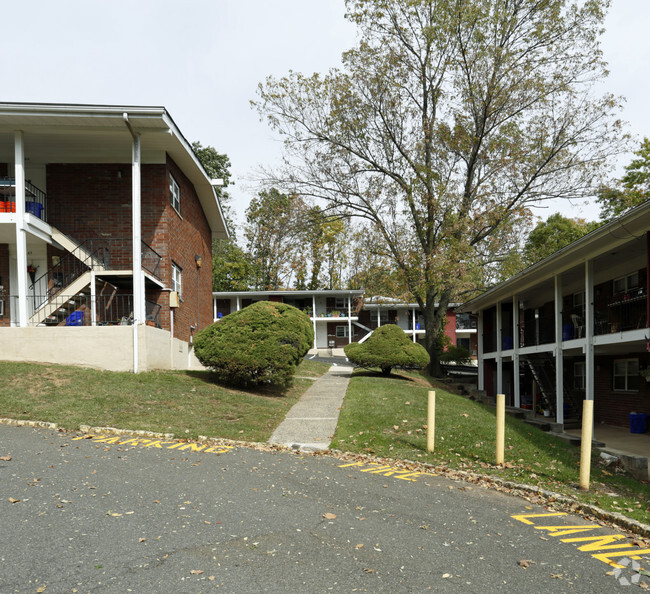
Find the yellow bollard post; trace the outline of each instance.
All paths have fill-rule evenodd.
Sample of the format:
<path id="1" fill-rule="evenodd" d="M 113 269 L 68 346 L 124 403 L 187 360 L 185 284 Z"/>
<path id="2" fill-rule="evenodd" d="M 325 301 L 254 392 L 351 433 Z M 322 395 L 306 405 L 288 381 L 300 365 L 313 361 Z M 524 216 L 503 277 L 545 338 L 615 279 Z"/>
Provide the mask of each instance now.
<path id="1" fill-rule="evenodd" d="M 591 448 L 592 443 L 593 421 L 593 400 L 583 400 L 583 407 L 581 441 L 580 472 L 580 489 L 585 490 L 589 490 L 590 482 Z"/>
<path id="2" fill-rule="evenodd" d="M 504 463 L 505 424 L 505 394 L 497 394 L 496 411 L 496 464 L 499 465 Z"/>
<path id="3" fill-rule="evenodd" d="M 435 391 L 428 391 L 428 405 L 427 428 L 427 451 L 431 453 L 434 451 L 435 439 Z"/>

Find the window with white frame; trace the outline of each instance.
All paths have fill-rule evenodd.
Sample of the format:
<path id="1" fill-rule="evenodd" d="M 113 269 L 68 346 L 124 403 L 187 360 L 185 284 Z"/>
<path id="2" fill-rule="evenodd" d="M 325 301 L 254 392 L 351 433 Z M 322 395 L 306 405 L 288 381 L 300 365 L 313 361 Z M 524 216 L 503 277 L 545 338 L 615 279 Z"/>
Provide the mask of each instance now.
<path id="1" fill-rule="evenodd" d="M 347 338 L 348 336 L 348 326 L 338 325 L 340 326 L 336 326 L 336 336 L 340 338 L 342 337 Z"/>
<path id="2" fill-rule="evenodd" d="M 613 391 L 638 391 L 639 385 L 639 362 L 637 358 L 629 359 L 620 359 L 614 361 L 613 378 Z"/>
<path id="3" fill-rule="evenodd" d="M 172 290 L 178 293 L 180 298 L 182 291 L 182 270 L 179 266 L 172 262 L 172 275 L 171 282 Z"/>
<path id="4" fill-rule="evenodd" d="M 338 310 L 347 310 L 347 301 L 345 297 L 336 297 L 335 300 L 335 308 Z"/>
<path id="5" fill-rule="evenodd" d="M 639 287 L 639 277 L 638 272 L 635 272 L 626 276 L 614 279 L 613 284 L 613 292 L 616 296 L 616 294 L 624 293 L 631 290 L 635 289 Z"/>
<path id="6" fill-rule="evenodd" d="M 388 321 L 388 311 L 386 310 L 380 311 L 382 310 L 377 310 L 379 311 L 371 311 L 371 321 L 375 323 L 377 323 L 380 318 L 382 324 Z"/>
<path id="7" fill-rule="evenodd" d="M 170 202 L 174 209 L 180 214 L 180 188 L 178 184 L 170 172 L 169 178 L 170 198 Z"/>
<path id="8" fill-rule="evenodd" d="M 578 362 L 574 362 L 573 385 L 574 388 L 580 390 L 585 390 L 585 368 L 586 370 L 585 362 L 581 361 L 576 361 Z"/>

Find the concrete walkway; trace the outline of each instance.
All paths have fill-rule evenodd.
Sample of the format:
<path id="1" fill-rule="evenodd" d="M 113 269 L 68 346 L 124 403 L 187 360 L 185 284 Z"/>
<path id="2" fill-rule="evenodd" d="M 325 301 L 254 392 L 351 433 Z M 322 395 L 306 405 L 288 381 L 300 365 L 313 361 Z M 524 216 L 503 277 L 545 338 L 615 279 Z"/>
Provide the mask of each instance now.
<path id="1" fill-rule="evenodd" d="M 313 384 L 290 410 L 285 419 L 276 429 L 269 440 L 269 443 L 281 444 L 293 448 L 307 451 L 324 450 L 328 448 L 337 425 L 340 410 L 353 369 L 347 366 L 331 366 L 327 373 L 317 380 Z"/>

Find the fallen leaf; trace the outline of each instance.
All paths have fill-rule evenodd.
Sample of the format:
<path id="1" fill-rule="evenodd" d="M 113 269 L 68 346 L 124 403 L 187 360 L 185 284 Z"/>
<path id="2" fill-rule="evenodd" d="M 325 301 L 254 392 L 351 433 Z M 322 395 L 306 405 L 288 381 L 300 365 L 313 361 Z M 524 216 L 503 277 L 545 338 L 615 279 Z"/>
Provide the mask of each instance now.
<path id="1" fill-rule="evenodd" d="M 113 512 L 109 510 L 106 515 L 113 517 L 121 517 L 122 515 L 121 513 Z"/>
<path id="2" fill-rule="evenodd" d="M 212 575 L 207 578 L 211 581 L 214 581 L 216 579 L 214 575 Z"/>
<path id="3" fill-rule="evenodd" d="M 363 568 L 363 571 L 367 573 L 372 574 L 376 572 L 376 570 L 369 568 Z"/>
<path id="4" fill-rule="evenodd" d="M 0 456 L 0 461 L 10 461 L 12 459 L 11 456 Z"/>
<path id="5" fill-rule="evenodd" d="M 45 591 L 47 587 L 48 586 L 44 585 L 36 590 L 37 593 L 41 593 Z"/>
<path id="6" fill-rule="evenodd" d="M 467 413 L 463 413 L 460 415 L 466 418 L 469 417 L 469 414 Z"/>
<path id="7" fill-rule="evenodd" d="M 522 559 L 517 563 L 523 568 L 526 569 L 531 566 L 530 565 L 535 563 L 534 561 Z"/>
<path id="8" fill-rule="evenodd" d="M 15 503 L 20 502 L 20 499 L 15 499 L 11 497 L 8 498 L 8 499 L 10 503 Z"/>
<path id="9" fill-rule="evenodd" d="M 329 520 L 334 519 L 337 517 L 335 514 L 329 513 L 324 513 L 322 517 Z"/>
<path id="10" fill-rule="evenodd" d="M 355 547 L 355 549 L 360 549 L 364 547 L 364 545 L 362 544 L 357 544 Z"/>
<path id="11" fill-rule="evenodd" d="M 444 579 L 451 578 L 452 576 L 451 574 L 447 573 L 446 573 L 442 575 L 443 580 Z"/>
<path id="12" fill-rule="evenodd" d="M 146 542 L 146 538 L 142 537 L 139 540 L 140 543 Z"/>
<path id="13" fill-rule="evenodd" d="M 205 572 L 203 571 L 205 570 L 190 570 L 190 574 L 195 575 L 199 575 Z"/>

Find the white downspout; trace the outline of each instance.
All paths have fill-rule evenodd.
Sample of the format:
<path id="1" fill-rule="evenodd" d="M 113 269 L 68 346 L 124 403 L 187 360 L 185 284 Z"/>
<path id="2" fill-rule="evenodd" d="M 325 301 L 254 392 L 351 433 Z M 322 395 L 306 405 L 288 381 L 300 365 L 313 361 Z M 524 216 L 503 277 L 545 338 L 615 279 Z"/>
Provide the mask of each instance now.
<path id="1" fill-rule="evenodd" d="M 138 333 L 138 326 L 144 322 L 144 278 L 142 274 L 141 255 L 141 148 L 140 135 L 134 132 L 130 124 L 127 113 L 123 113 L 123 119 L 132 137 L 132 259 L 132 265 L 134 300 L 133 325 L 133 372 L 138 374 L 139 360 Z"/>
<path id="2" fill-rule="evenodd" d="M 15 169 L 15 191 L 16 211 L 17 273 L 18 295 L 18 326 L 23 327 L 28 327 L 28 287 L 26 233 L 24 220 L 25 212 L 25 182 L 24 159 L 24 143 L 23 132 L 17 130 L 14 135 Z"/>
<path id="3" fill-rule="evenodd" d="M 312 320 L 314 333 L 314 337 L 313 348 L 316 349 L 317 347 L 317 338 L 316 305 L 316 299 L 315 295 L 312 295 Z"/>
<path id="4" fill-rule="evenodd" d="M 349 345 L 352 341 L 352 331 L 351 312 L 351 298 L 348 294 L 348 343 Z"/>

